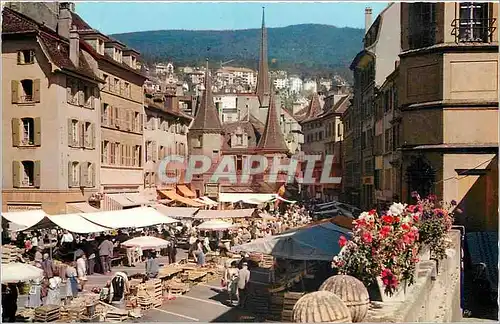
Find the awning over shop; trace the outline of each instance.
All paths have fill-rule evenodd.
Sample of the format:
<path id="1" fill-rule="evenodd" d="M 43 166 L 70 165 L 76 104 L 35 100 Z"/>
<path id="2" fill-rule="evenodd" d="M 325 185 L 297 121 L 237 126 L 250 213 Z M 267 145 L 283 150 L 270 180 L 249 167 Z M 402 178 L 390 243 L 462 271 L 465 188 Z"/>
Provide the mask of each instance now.
<path id="1" fill-rule="evenodd" d="M 211 199 L 208 197 L 204 196 L 199 198 L 206 203 L 206 204 L 215 206 L 218 205 L 218 202 Z"/>
<path id="2" fill-rule="evenodd" d="M 154 208 L 161 213 L 166 216 L 171 217 L 177 219 L 193 218 L 193 216 L 198 210 L 198 208 L 182 207 L 171 207 L 165 206 L 161 204 L 157 204 L 152 207 Z"/>
<path id="3" fill-rule="evenodd" d="M 192 191 L 185 185 L 178 185 L 177 188 L 180 192 L 182 196 L 189 198 L 195 198 L 196 196 L 196 194 Z"/>
<path id="4" fill-rule="evenodd" d="M 82 213 L 96 212 L 100 210 L 92 206 L 86 202 L 80 202 L 78 203 L 68 203 L 66 204 L 66 208 L 68 213 Z"/>
<path id="5" fill-rule="evenodd" d="M 173 200 L 179 203 L 184 204 L 188 206 L 195 207 L 202 207 L 205 205 L 201 203 L 185 197 L 178 195 L 175 191 L 171 190 L 161 190 L 160 193 L 168 198 L 168 199 Z"/>
<path id="6" fill-rule="evenodd" d="M 106 196 L 117 203 L 121 206 L 124 207 L 128 207 L 146 205 L 151 203 L 152 201 L 143 195 L 139 193 L 120 193 L 116 194 L 106 194 Z"/>
<path id="7" fill-rule="evenodd" d="M 271 255 L 275 257 L 296 260 L 306 260 L 331 261 L 340 251 L 340 247 L 337 243 L 341 235 L 348 235 L 348 230 L 331 223 L 323 223 L 313 226 L 294 230 L 274 236 L 270 236 L 252 241 L 252 242 L 233 247 L 232 250 L 236 252 L 253 252 Z"/>
<path id="8" fill-rule="evenodd" d="M 233 210 L 199 210 L 197 214 L 193 217 L 196 219 L 220 219 L 243 218 L 248 218 L 253 216 L 255 209 L 237 209 Z"/>
<path id="9" fill-rule="evenodd" d="M 28 228 L 38 223 L 44 219 L 47 215 L 44 211 L 40 209 L 41 210 L 32 210 L 13 212 L 5 212 L 1 214 L 3 218 L 15 224 L 16 224 L 22 228 Z"/>
<path id="10" fill-rule="evenodd" d="M 222 231 L 235 228 L 236 226 L 230 223 L 220 220 L 211 220 L 209 221 L 204 222 L 196 227 L 200 230 L 209 231 Z"/>
<path id="11" fill-rule="evenodd" d="M 249 193 L 219 193 L 219 201 L 222 202 L 232 203 L 241 202 L 252 204 L 261 204 L 276 199 L 277 194 L 271 194 Z"/>
<path id="12" fill-rule="evenodd" d="M 92 213 L 80 214 L 86 219 L 96 224 L 111 228 L 137 228 L 163 224 L 174 223 L 178 221 L 164 215 L 152 207 L 137 207 L 139 208 L 134 208 L 122 210 L 106 211 Z"/>

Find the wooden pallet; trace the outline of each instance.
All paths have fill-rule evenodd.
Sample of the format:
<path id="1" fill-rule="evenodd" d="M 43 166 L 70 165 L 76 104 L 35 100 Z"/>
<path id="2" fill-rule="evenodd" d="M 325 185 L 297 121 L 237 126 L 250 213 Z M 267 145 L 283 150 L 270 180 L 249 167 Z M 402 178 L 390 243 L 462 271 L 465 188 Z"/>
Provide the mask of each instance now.
<path id="1" fill-rule="evenodd" d="M 109 310 L 106 315 L 106 321 L 109 322 L 122 322 L 128 319 L 128 311 L 124 310 L 116 309 L 112 309 L 114 310 Z"/>
<path id="2" fill-rule="evenodd" d="M 49 322 L 54 321 L 60 318 L 60 308 L 59 306 L 51 305 L 45 305 L 47 306 L 42 306 L 35 309 L 35 322 Z"/>

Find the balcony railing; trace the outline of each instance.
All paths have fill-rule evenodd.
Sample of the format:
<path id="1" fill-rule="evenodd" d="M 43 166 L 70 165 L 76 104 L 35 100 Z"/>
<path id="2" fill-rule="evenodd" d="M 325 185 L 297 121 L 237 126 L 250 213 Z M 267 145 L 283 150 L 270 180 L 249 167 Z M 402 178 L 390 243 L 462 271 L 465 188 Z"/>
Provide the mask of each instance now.
<path id="1" fill-rule="evenodd" d="M 495 26 L 496 18 L 489 18 L 477 19 L 457 19 L 453 20 L 452 25 L 452 35 L 455 36 L 455 42 L 458 43 L 488 43 L 493 42 L 493 34 L 496 28 Z"/>

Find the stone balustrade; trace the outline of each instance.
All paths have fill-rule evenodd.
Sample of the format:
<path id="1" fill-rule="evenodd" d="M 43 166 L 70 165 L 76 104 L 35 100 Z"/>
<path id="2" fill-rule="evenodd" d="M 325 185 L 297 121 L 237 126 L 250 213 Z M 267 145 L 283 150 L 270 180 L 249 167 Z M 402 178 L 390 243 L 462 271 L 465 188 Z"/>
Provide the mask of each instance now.
<path id="1" fill-rule="evenodd" d="M 447 252 L 448 257 L 438 263 L 432 260 L 420 261 L 417 266 L 415 279 L 415 283 L 406 290 L 404 301 L 396 302 L 372 302 L 367 316 L 363 322 L 459 322 L 462 318 L 462 311 L 460 306 L 461 264 L 461 254 L 460 231 L 456 230 L 452 230 L 449 234 L 452 244 L 451 248 Z"/>

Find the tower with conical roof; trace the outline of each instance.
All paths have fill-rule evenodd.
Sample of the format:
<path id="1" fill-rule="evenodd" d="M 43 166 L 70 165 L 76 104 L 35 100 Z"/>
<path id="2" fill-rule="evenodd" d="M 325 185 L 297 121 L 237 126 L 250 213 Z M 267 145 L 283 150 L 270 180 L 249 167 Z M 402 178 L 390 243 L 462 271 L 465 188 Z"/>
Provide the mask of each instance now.
<path id="1" fill-rule="evenodd" d="M 261 108 L 265 108 L 269 107 L 270 85 L 269 77 L 268 56 L 267 31 L 265 25 L 265 20 L 264 7 L 263 9 L 262 16 L 261 39 L 260 49 L 259 66 L 257 79 L 256 90 L 256 94 L 258 97 Z"/>
<path id="2" fill-rule="evenodd" d="M 269 101 L 270 105 L 267 112 L 267 116 L 264 131 L 259 141 L 257 148 L 260 153 L 265 154 L 287 154 L 289 150 L 286 144 L 279 120 L 280 115 L 276 106 L 274 93 L 271 89 Z"/>
<path id="3" fill-rule="evenodd" d="M 212 89 L 212 84 L 208 66 L 208 61 L 207 59 L 204 84 L 205 88 L 201 99 L 199 105 L 196 115 L 187 135 L 188 141 L 189 155 L 202 155 L 212 158 L 213 165 L 219 160 L 224 139 L 223 134 L 223 130 L 220 119 L 213 100 Z M 201 193 L 206 193 L 205 185 L 207 182 L 207 176 L 202 178 L 193 180 L 191 184 L 193 188 Z"/>

